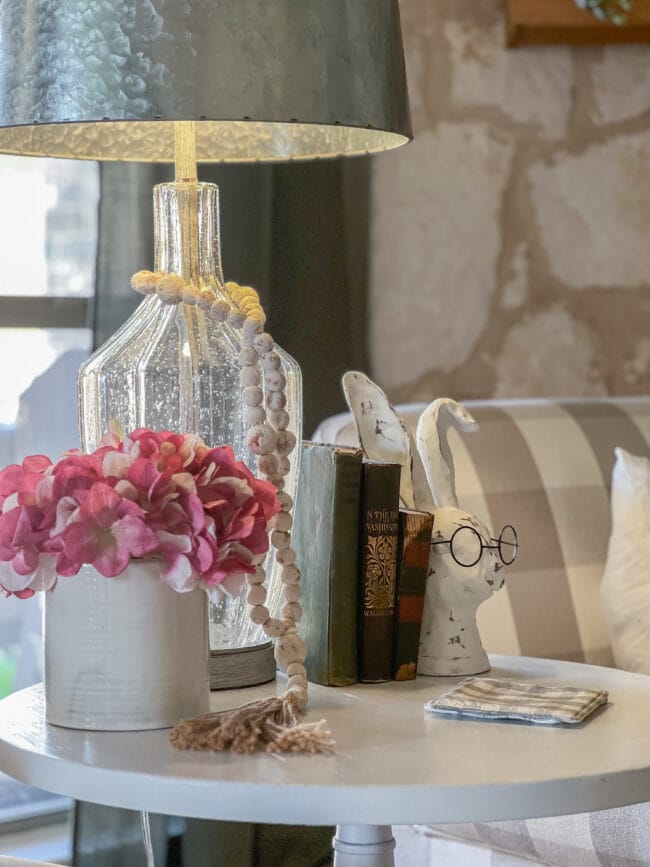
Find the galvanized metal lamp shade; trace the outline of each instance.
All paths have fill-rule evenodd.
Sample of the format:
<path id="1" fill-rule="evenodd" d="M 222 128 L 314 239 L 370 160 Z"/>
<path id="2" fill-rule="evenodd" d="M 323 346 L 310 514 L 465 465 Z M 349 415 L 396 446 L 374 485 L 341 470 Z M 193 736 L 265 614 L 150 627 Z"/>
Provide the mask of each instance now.
<path id="1" fill-rule="evenodd" d="M 317 158 L 377 152 L 405 143 L 411 135 L 397 0 L 189 0 L 180 4 L 163 0 L 114 0 L 96 5 L 77 0 L 2 0 L 0 7 L 0 152 L 86 159 L 173 162 L 175 121 L 195 121 L 197 160 L 213 162 L 264 161 Z"/>

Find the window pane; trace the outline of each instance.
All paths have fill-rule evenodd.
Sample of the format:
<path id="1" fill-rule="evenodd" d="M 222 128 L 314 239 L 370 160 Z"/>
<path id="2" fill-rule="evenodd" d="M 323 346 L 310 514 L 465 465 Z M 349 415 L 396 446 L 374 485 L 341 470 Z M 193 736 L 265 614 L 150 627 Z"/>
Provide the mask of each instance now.
<path id="1" fill-rule="evenodd" d="M 57 160 L 10 156 L 0 156 L 0 175 L 3 193 L 3 206 L 0 210 L 0 233 L 2 256 L 2 275 L 0 279 L 0 295 L 92 296 L 94 289 L 94 277 L 97 231 L 97 212 L 99 192 L 99 175 L 96 163 L 70 160 Z"/>
<path id="2" fill-rule="evenodd" d="M 55 459 L 66 449 L 78 446 L 76 392 L 76 377 L 79 366 L 88 355 L 91 345 L 90 329 L 22 329 L 2 328 L 0 332 L 0 467 L 19 461 L 27 454 L 44 453 Z"/>

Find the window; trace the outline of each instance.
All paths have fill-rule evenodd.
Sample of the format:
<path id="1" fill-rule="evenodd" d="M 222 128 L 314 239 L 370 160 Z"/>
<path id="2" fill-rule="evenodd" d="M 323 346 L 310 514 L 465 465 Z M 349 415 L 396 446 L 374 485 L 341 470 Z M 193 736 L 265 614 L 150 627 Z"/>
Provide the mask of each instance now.
<path id="1" fill-rule="evenodd" d="M 0 212 L 0 467 L 22 460 L 26 454 L 43 453 L 53 458 L 78 442 L 76 403 L 76 370 L 92 349 L 91 317 L 94 288 L 99 180 L 96 163 L 0 156 L 0 187 L 3 191 Z M 0 599 L 0 697 L 42 679 L 41 598 L 35 597 L 30 600 Z M 0 822 L 45 812 L 44 795 L 0 775 Z M 56 798 L 49 808 L 61 807 L 61 798 Z"/>

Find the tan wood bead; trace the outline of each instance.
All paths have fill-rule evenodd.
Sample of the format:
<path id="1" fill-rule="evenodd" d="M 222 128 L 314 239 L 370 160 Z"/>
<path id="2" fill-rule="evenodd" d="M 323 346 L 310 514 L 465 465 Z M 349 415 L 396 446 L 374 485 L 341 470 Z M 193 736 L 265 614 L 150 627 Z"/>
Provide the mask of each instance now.
<path id="1" fill-rule="evenodd" d="M 154 272 L 146 270 L 142 270 L 135 273 L 131 279 L 131 288 L 140 294 L 145 295 L 155 293 L 157 284 L 163 275 L 158 272 Z"/>
<path id="2" fill-rule="evenodd" d="M 269 609 L 264 605 L 258 604 L 249 608 L 249 618 L 254 624 L 261 625 L 265 623 L 269 618 Z"/>
<path id="3" fill-rule="evenodd" d="M 301 590 L 299 584 L 290 585 L 292 584 L 284 584 L 282 589 L 282 593 L 285 601 L 290 602 L 299 602 L 301 595 Z"/>
<path id="4" fill-rule="evenodd" d="M 282 622 L 279 619 L 271 618 L 263 624 L 263 628 L 266 635 L 270 638 L 277 638 L 285 634 L 286 628 Z"/>
<path id="5" fill-rule="evenodd" d="M 297 662 L 304 663 L 307 653 L 307 649 L 303 640 L 294 632 L 289 632 L 278 639 L 276 650 L 276 660 L 285 668 L 293 662 Z"/>
<path id="6" fill-rule="evenodd" d="M 274 526 L 276 530 L 283 532 L 287 532 L 292 529 L 293 519 L 289 512 L 281 511 L 275 515 L 274 520 L 275 521 Z"/>
<path id="7" fill-rule="evenodd" d="M 290 420 L 288 412 L 284 409 L 270 411 L 269 418 L 270 422 L 275 429 L 279 431 L 284 430 L 288 427 Z"/>
<path id="8" fill-rule="evenodd" d="M 291 540 L 288 532 L 274 530 L 271 535 L 271 545 L 279 551 L 289 546 Z"/>
<path id="9" fill-rule="evenodd" d="M 287 681 L 287 685 L 288 689 L 298 689 L 306 691 L 307 687 L 307 679 L 306 675 L 296 674 L 288 677 Z"/>
<path id="10" fill-rule="evenodd" d="M 265 454 L 257 457 L 257 462 L 256 462 L 258 471 L 263 475 L 268 476 L 275 474 L 277 472 L 278 460 L 274 454 Z"/>
<path id="11" fill-rule="evenodd" d="M 262 584 L 256 584 L 258 585 L 251 586 L 247 593 L 246 600 L 249 605 L 254 606 L 262 605 L 266 601 L 267 595 L 265 588 Z"/>
<path id="12" fill-rule="evenodd" d="M 286 379 L 283 373 L 279 370 L 271 370 L 266 372 L 264 378 L 264 383 L 267 390 L 271 392 L 280 392 L 286 387 Z"/>
<path id="13" fill-rule="evenodd" d="M 301 621 L 303 610 L 298 601 L 286 602 L 282 607 L 281 612 L 282 617 L 293 620 L 294 624 Z"/>
<path id="14" fill-rule="evenodd" d="M 281 474 L 286 475 L 290 472 L 291 466 L 290 460 L 286 457 L 281 457 L 278 462 L 278 472 Z"/>
<path id="15" fill-rule="evenodd" d="M 176 304 L 181 302 L 181 294 L 187 282 L 178 274 L 168 274 L 160 279 L 156 286 L 156 293 L 161 302 L 168 304 Z"/>
<path id="16" fill-rule="evenodd" d="M 183 302 L 189 305 L 196 305 L 198 297 L 198 290 L 193 284 L 189 283 L 182 289 L 181 298 Z"/>
<path id="17" fill-rule="evenodd" d="M 259 358 L 257 351 L 251 346 L 246 346 L 241 349 L 239 356 L 239 363 L 243 366 L 250 366 L 257 365 Z"/>
<path id="18" fill-rule="evenodd" d="M 198 293 L 196 301 L 197 305 L 205 312 L 208 312 L 210 309 L 215 297 L 213 292 L 207 289 L 203 289 Z"/>
<path id="19" fill-rule="evenodd" d="M 269 372 L 273 370 L 280 370 L 282 365 L 280 356 L 275 352 L 269 352 L 265 355 L 260 352 L 262 369 L 266 372 Z"/>
<path id="20" fill-rule="evenodd" d="M 261 379 L 260 371 L 256 365 L 241 366 L 239 379 L 240 379 L 241 388 L 252 385 L 260 385 Z"/>
<path id="21" fill-rule="evenodd" d="M 287 401 L 286 395 L 283 392 L 271 391 L 266 394 L 266 405 L 269 410 L 273 411 L 285 408 Z"/>
<path id="22" fill-rule="evenodd" d="M 295 564 L 289 564 L 282 567 L 281 576 L 282 584 L 298 584 L 300 580 L 301 574 L 298 568 Z"/>
<path id="23" fill-rule="evenodd" d="M 296 443 L 296 436 L 289 430 L 280 432 L 279 431 L 276 449 L 277 454 L 282 457 L 289 455 L 295 447 Z"/>
<path id="24" fill-rule="evenodd" d="M 263 332 L 254 337 L 253 345 L 260 355 L 261 356 L 265 355 L 271 352 L 275 345 L 274 341 L 270 334 Z"/>
<path id="25" fill-rule="evenodd" d="M 274 451 L 278 436 L 277 432 L 268 424 L 257 424 L 250 427 L 247 436 L 247 445 L 251 452 L 256 455 L 265 455 L 270 454 Z"/>
<path id="26" fill-rule="evenodd" d="M 266 580 L 266 576 L 264 568 L 261 566 L 257 566 L 254 573 L 245 575 L 246 582 L 250 585 L 261 584 Z"/>
<path id="27" fill-rule="evenodd" d="M 294 549 L 290 547 L 288 547 L 280 551 L 277 551 L 275 558 L 277 562 L 284 566 L 290 566 L 294 564 L 296 559 L 296 553 Z"/>
<path id="28" fill-rule="evenodd" d="M 285 484 L 285 478 L 283 474 L 276 472 L 268 477 L 268 481 L 270 482 L 275 486 L 277 491 L 283 491 Z"/>
<path id="29" fill-rule="evenodd" d="M 246 406 L 261 406 L 263 399 L 263 393 L 260 387 L 251 385 L 252 386 L 247 386 L 242 389 L 242 398 Z"/>
<path id="30" fill-rule="evenodd" d="M 247 406 L 244 411 L 244 418 L 246 423 L 249 427 L 253 425 L 259 424 L 264 422 L 266 418 L 265 410 L 260 406 Z"/>
<path id="31" fill-rule="evenodd" d="M 237 329 L 241 328 L 242 325 L 246 317 L 244 313 L 238 309 L 234 309 L 228 314 L 227 321 L 230 325 Z"/>
<path id="32" fill-rule="evenodd" d="M 293 500 L 290 494 L 284 491 L 279 493 L 278 493 L 277 497 L 280 504 L 282 511 L 288 511 L 292 508 L 293 504 Z"/>
<path id="33" fill-rule="evenodd" d="M 246 310 L 246 312 L 248 317 L 244 322 L 242 326 L 242 332 L 245 337 L 254 337 L 263 330 L 260 320 L 255 317 L 250 317 L 250 310 Z"/>

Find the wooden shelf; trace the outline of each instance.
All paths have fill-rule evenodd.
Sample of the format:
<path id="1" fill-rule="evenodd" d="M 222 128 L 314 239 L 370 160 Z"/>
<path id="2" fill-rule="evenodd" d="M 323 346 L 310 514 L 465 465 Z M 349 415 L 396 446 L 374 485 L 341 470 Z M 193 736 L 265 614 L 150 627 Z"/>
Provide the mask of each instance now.
<path id="1" fill-rule="evenodd" d="M 572 0 L 507 0 L 507 25 L 508 43 L 510 47 L 552 44 L 588 45 L 614 43 L 650 43 L 650 0 L 635 0 L 627 23 L 622 26 L 601 22 L 589 12 L 578 8 Z"/>

